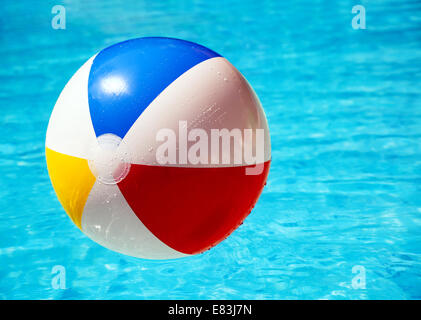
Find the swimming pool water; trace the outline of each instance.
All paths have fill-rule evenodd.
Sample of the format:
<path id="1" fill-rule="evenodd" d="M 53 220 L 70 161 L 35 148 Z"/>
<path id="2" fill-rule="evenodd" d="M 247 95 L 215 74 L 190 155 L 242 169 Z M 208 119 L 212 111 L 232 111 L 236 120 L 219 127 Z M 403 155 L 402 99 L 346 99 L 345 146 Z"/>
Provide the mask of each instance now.
<path id="1" fill-rule="evenodd" d="M 421 299 L 421 3 L 417 1 L 299 1 L 81 1 L 39 1 L 2 1 L 0 16 L 0 137 L 0 299 L 320 299 Z M 227 57 L 247 78 L 259 96 L 268 118 L 272 142 L 272 164 L 267 186 L 251 215 L 225 242 L 201 255 L 173 261 L 151 261 L 127 257 L 105 249 L 88 239 L 70 221 L 58 201 L 49 180 L 44 157 L 44 140 L 49 117 L 57 97 L 68 80 L 81 64 L 102 48 L 123 40 L 143 36 L 164 36 L 181 38 L 200 43 Z M 51 26 L 51 7 L 61 3 L 66 9 L 66 30 L 54 30 Z M 362 3 L 366 9 L 367 30 L 353 30 L 351 7 Z M 66 289 L 53 289 L 52 284 L 52 267 L 62 265 L 66 271 Z M 365 289 L 353 287 L 354 266 L 363 266 L 366 277 Z"/>

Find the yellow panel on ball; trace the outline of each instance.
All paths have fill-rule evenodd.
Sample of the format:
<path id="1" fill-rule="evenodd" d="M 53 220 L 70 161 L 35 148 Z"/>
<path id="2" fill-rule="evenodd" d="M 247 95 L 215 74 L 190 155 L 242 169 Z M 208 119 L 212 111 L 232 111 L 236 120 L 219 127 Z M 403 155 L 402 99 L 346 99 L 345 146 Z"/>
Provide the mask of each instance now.
<path id="1" fill-rule="evenodd" d="M 90 192 L 95 182 L 96 178 L 90 171 L 87 160 L 63 154 L 46 148 L 46 156 L 48 171 L 54 188 L 60 202 L 69 216 L 76 225 L 81 229 L 81 220 L 84 207 Z"/>

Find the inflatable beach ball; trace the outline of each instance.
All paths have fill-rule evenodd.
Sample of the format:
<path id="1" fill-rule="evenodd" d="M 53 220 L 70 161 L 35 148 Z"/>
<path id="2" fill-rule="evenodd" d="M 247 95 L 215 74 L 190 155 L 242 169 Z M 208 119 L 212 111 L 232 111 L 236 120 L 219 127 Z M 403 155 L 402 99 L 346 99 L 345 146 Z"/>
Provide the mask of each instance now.
<path id="1" fill-rule="evenodd" d="M 88 237 L 107 248 L 131 256 L 153 259 L 171 259 L 201 253 L 222 241 L 240 225 L 253 208 L 266 182 L 271 159 L 269 132 L 264 112 L 255 93 L 243 76 L 224 58 L 215 52 L 200 45 L 182 40 L 166 38 L 140 38 L 119 43 L 105 49 L 88 60 L 71 78 L 59 96 L 49 122 L 46 139 L 46 160 L 51 181 L 60 202 L 71 219 Z"/>

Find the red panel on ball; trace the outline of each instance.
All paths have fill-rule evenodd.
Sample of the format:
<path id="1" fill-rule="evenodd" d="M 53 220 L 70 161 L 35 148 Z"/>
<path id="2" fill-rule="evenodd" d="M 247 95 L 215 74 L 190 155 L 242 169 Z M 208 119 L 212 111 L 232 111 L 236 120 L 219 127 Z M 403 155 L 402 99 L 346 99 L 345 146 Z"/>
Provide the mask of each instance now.
<path id="1" fill-rule="evenodd" d="M 202 252 L 214 246 L 224 239 L 238 227 L 251 211 L 264 187 L 269 171 L 270 161 L 266 161 L 262 173 L 258 175 L 246 175 L 247 166 L 233 167 L 206 168 L 151 166 L 132 164 L 128 176 L 118 184 L 121 191 L 130 206 L 137 216 L 150 231 L 168 246 L 183 253 L 194 254 Z"/>

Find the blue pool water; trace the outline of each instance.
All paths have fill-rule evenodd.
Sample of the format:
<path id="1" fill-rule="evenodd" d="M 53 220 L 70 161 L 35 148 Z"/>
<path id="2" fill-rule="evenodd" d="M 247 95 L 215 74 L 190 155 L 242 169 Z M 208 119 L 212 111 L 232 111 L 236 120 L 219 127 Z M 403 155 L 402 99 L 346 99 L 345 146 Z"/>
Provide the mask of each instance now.
<path id="1" fill-rule="evenodd" d="M 312 1 L 308 0 L 282 1 L 81 1 L 7 1 L 2 2 L 0 14 L 0 137 L 0 299 L 214 299 L 421 299 L 421 3 L 417 1 Z M 227 240 L 204 254 L 179 260 L 158 262 L 127 257 L 104 249 L 84 236 L 71 222 L 58 202 L 48 177 L 44 155 L 44 140 L 49 117 L 58 95 L 70 77 L 85 60 L 104 47 L 123 40 L 143 36 L 164 36 L 181 38 L 205 45 L 226 57 L 244 74 L 256 91 L 265 109 L 271 131 L 273 160 L 267 186 L 251 215 Z M 54 30 L 51 26 L 51 7 L 60 3 L 67 9 L 66 30 Z M 365 4 L 367 30 L 354 30 L 351 25 L 353 5 Z M 66 289 L 53 289 L 51 269 L 58 264 L 66 268 Z M 365 289 L 354 285 L 355 276 L 362 276 L 361 267 L 365 269 Z"/>

